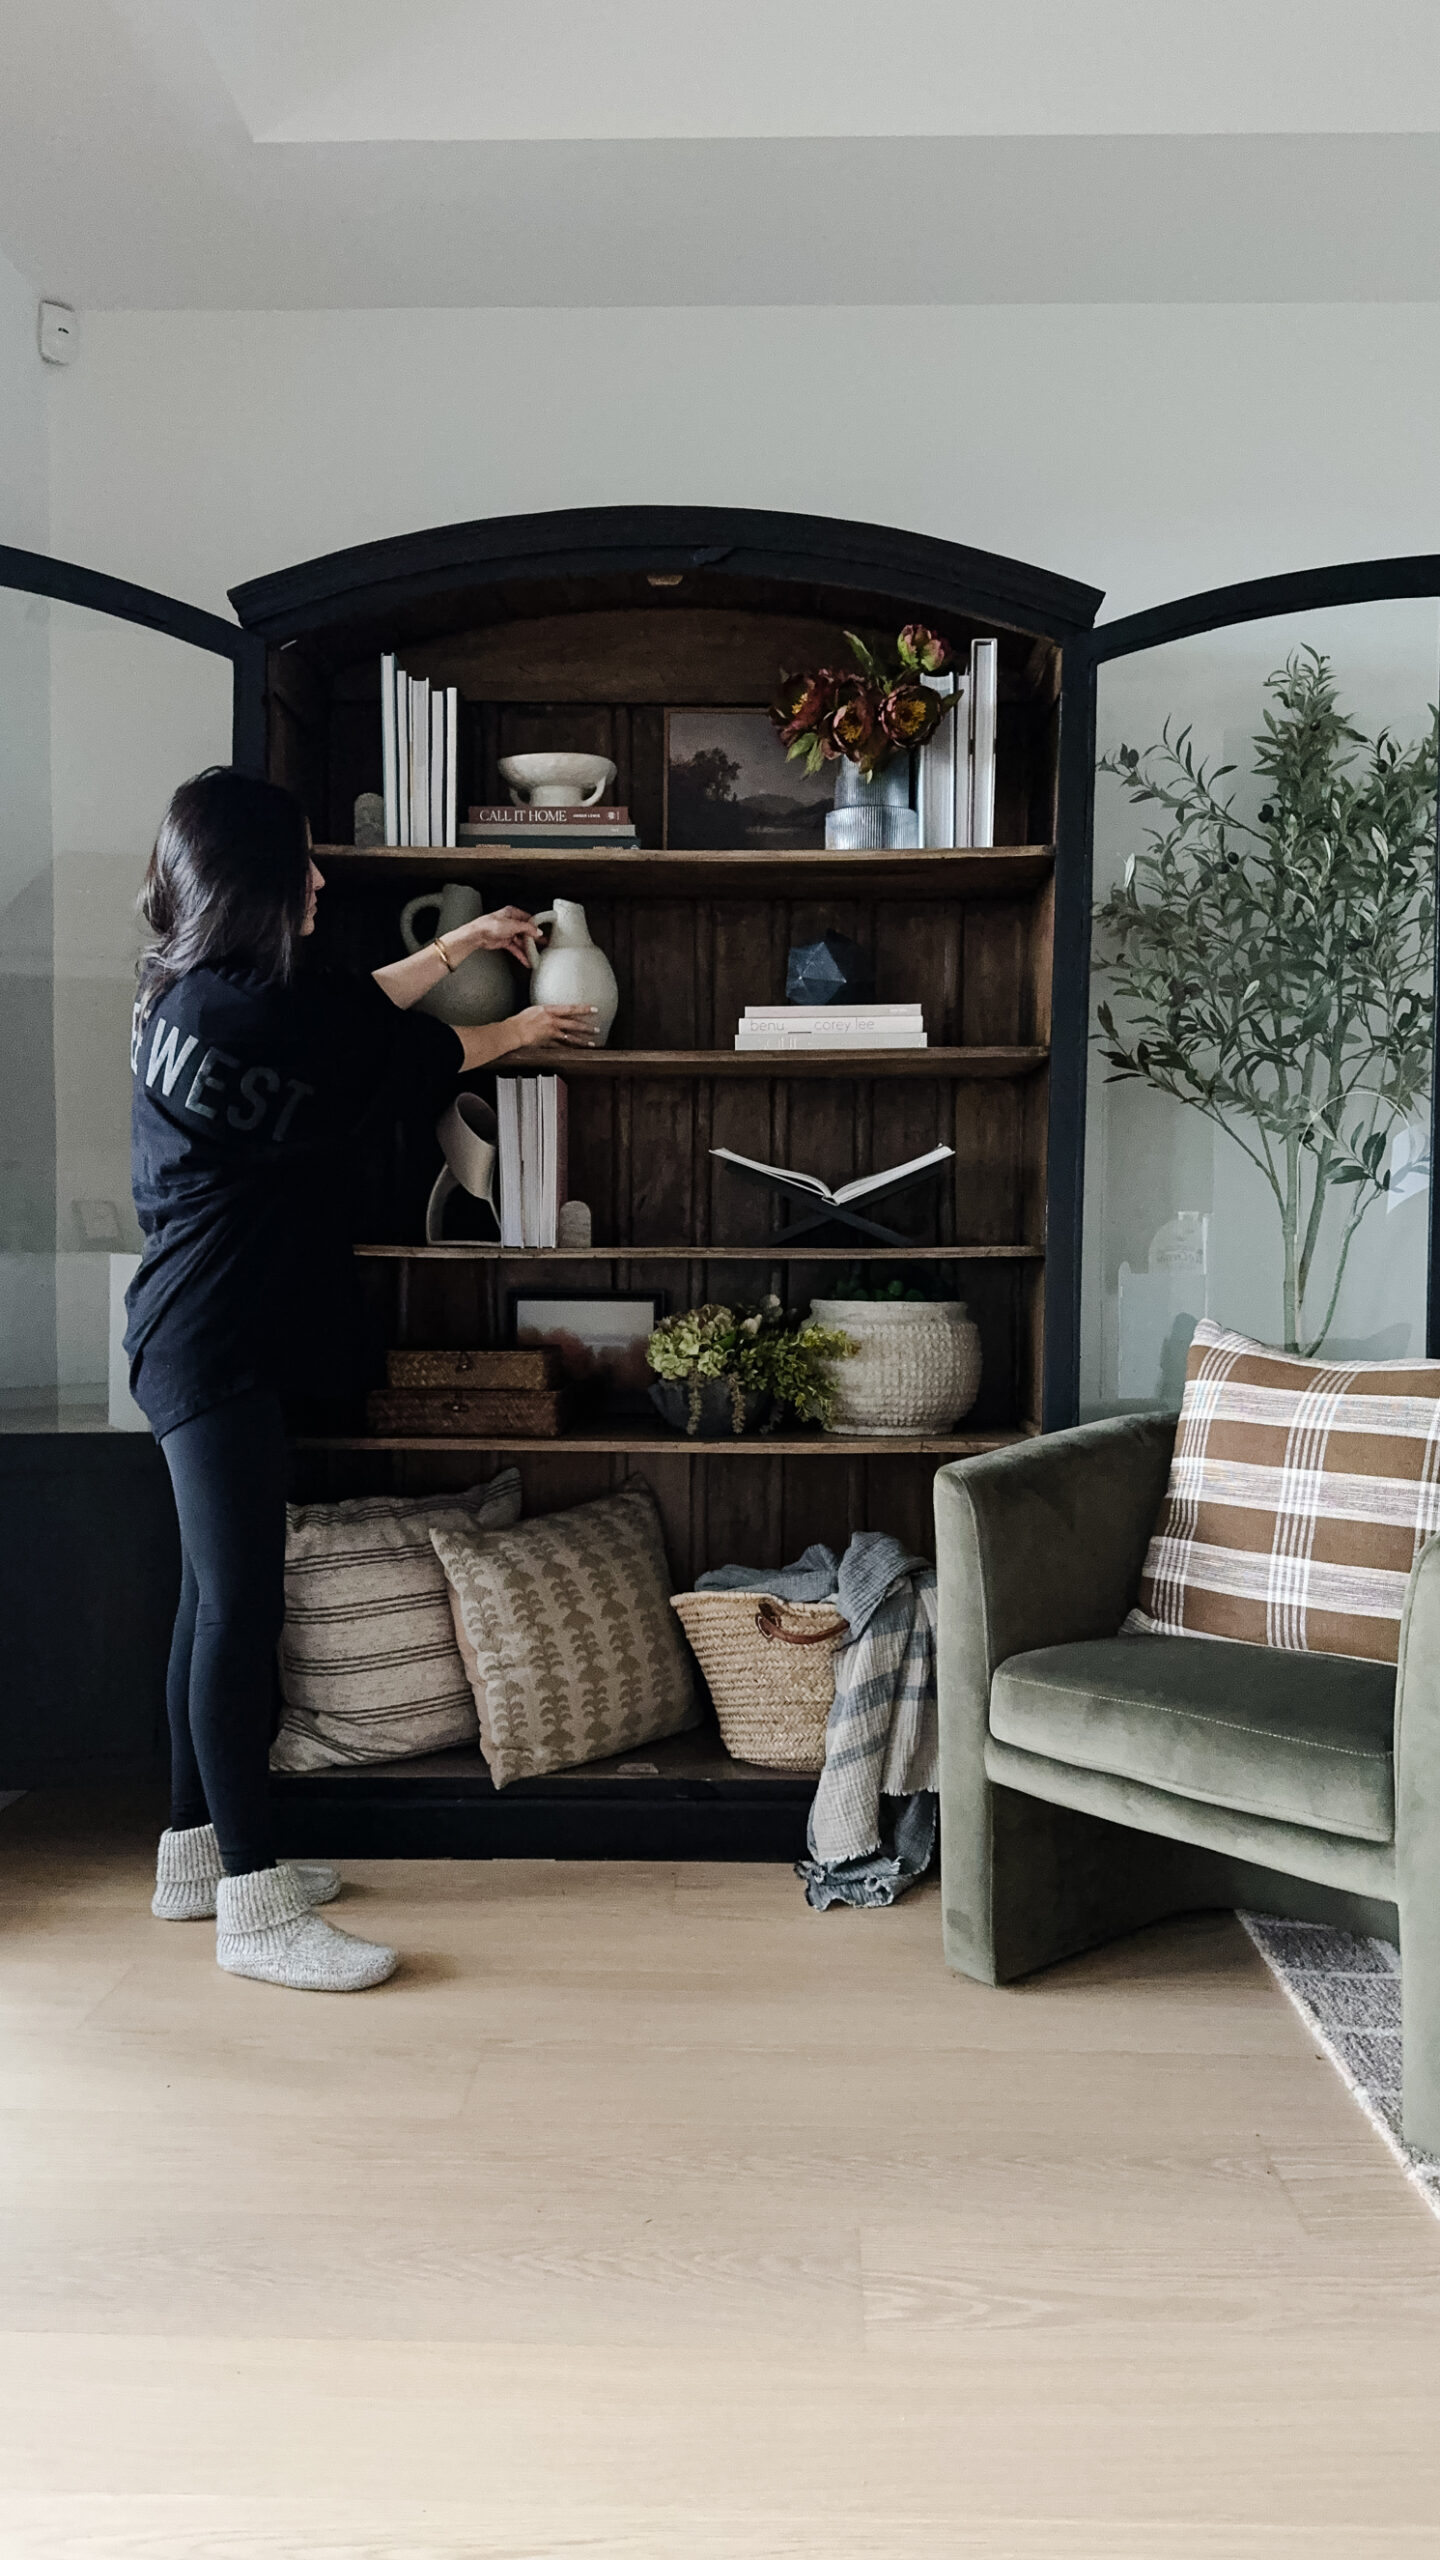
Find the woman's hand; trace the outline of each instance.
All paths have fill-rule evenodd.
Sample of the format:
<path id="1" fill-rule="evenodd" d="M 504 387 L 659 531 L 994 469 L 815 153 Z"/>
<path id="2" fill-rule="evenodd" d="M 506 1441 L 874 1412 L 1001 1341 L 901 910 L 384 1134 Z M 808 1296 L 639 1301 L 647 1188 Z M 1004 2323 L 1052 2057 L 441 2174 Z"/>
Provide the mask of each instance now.
<path id="1" fill-rule="evenodd" d="M 534 1005 L 501 1022 L 483 1026 L 457 1027 L 464 1054 L 464 1071 L 492 1064 L 524 1049 L 536 1047 L 591 1047 L 596 1045 L 596 1009 L 591 1006 L 558 1006 Z"/>
<path id="2" fill-rule="evenodd" d="M 593 1046 L 596 1042 L 597 1009 L 590 1005 L 540 1005 L 527 1008 L 496 1027 L 510 1035 L 511 1045 L 516 1048 L 539 1046 Z"/>
<path id="3" fill-rule="evenodd" d="M 528 970 L 533 956 L 530 945 L 538 946 L 543 940 L 542 929 L 527 911 L 512 904 L 448 931 L 445 937 L 447 947 L 458 960 L 482 949 L 505 952 Z"/>

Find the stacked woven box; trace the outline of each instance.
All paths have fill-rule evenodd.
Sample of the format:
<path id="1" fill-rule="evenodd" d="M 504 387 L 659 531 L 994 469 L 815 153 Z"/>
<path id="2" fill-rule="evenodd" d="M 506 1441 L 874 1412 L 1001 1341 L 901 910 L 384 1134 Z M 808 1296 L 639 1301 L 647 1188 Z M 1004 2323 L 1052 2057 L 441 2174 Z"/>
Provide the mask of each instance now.
<path id="1" fill-rule="evenodd" d="M 553 1437 L 561 1434 L 567 1417 L 559 1354 L 548 1348 L 494 1350 L 466 1348 L 450 1350 L 391 1350 L 387 1355 L 387 1388 L 373 1391 L 367 1398 L 367 1425 L 378 1436 L 471 1438 L 485 1433 L 501 1437 Z"/>

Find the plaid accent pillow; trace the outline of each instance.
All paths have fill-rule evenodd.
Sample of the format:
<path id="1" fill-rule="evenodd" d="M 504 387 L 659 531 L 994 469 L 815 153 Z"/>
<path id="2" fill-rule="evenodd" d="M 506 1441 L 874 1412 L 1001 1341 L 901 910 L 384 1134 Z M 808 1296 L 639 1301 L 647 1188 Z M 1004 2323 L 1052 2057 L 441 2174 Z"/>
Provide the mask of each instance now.
<path id="1" fill-rule="evenodd" d="M 1202 1319 L 1192 1340 L 1167 1494 L 1143 1569 L 1138 1601 L 1121 1632 L 1182 1634 L 1395 1663 L 1408 1577 L 1422 1546 L 1440 1531 L 1440 1360 L 1330 1365 L 1270 1350 Z"/>

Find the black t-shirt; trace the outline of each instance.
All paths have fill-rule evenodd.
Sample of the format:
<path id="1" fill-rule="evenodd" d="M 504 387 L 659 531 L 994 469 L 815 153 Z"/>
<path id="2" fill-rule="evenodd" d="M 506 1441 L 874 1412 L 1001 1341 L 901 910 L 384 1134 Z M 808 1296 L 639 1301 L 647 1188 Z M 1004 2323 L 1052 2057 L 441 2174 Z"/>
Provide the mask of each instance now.
<path id="1" fill-rule="evenodd" d="M 137 1004 L 133 1040 L 132 1177 L 145 1253 L 127 1295 L 131 1389 L 157 1437 L 203 1410 L 258 1385 L 313 1395 L 341 1393 L 354 1386 L 360 1336 L 346 1154 L 355 1127 L 386 1086 L 411 1107 L 437 1117 L 456 1090 L 464 1055 L 456 1031 L 433 1017 L 394 1006 L 371 977 L 306 973 L 282 987 L 229 967 L 197 969 L 170 986 L 144 1015 Z"/>

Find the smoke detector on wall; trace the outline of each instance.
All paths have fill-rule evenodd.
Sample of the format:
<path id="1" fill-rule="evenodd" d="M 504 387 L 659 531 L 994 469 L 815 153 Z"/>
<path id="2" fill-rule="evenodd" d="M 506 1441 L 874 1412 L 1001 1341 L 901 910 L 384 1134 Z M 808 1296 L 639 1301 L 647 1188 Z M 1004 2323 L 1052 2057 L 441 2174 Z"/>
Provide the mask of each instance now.
<path id="1" fill-rule="evenodd" d="M 41 301 L 38 314 L 38 342 L 40 355 L 45 362 L 56 365 L 68 365 L 73 361 L 78 349 L 78 316 L 72 307 L 53 301 Z"/>

